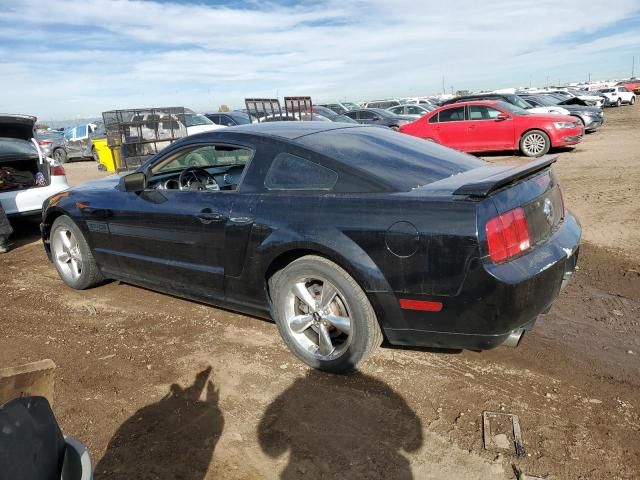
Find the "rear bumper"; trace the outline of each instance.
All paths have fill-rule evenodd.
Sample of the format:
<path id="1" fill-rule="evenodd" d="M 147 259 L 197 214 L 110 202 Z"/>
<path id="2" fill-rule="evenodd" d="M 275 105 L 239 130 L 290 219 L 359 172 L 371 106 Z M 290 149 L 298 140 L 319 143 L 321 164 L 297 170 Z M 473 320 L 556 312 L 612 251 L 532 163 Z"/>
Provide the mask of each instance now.
<path id="1" fill-rule="evenodd" d="M 41 214 L 44 201 L 51 196 L 70 188 L 65 177 L 52 177 L 51 183 L 47 186 L 41 187 L 35 187 L 23 190 L 17 190 L 0 193 L 0 202 L 7 215 L 24 215 Z"/>
<path id="2" fill-rule="evenodd" d="M 548 239 L 529 253 L 509 262 L 496 265 L 479 258 L 472 262 L 460 292 L 453 296 L 435 298 L 431 296 L 428 300 L 440 300 L 444 306 L 440 312 L 422 312 L 399 309 L 397 297 L 393 294 L 376 294 L 372 302 L 380 317 L 387 340 L 392 344 L 444 348 L 481 350 L 493 348 L 504 342 L 514 330 L 532 328 L 538 316 L 548 311 L 575 269 L 578 255 L 581 228 L 578 221 L 569 213 L 556 232 Z"/>

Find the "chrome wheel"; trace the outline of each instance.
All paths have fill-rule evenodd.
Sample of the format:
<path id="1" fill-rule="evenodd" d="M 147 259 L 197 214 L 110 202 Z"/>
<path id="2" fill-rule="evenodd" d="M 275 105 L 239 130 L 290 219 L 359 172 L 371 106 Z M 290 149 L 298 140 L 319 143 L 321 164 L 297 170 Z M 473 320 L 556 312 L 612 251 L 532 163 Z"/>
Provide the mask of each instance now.
<path id="1" fill-rule="evenodd" d="M 525 138 L 523 142 L 522 147 L 526 154 L 533 156 L 539 155 L 545 151 L 546 145 L 546 140 L 541 133 L 529 133 Z"/>
<path id="2" fill-rule="evenodd" d="M 51 244 L 53 259 L 61 275 L 67 280 L 74 281 L 78 279 L 82 273 L 83 269 L 83 262 L 79 245 L 75 236 L 70 230 L 63 228 L 59 228 L 55 233 L 51 239 Z"/>
<path id="3" fill-rule="evenodd" d="M 352 322 L 350 310 L 344 296 L 335 286 L 324 278 L 301 278 L 296 281 L 286 295 L 284 308 L 285 324 L 295 342 L 303 349 L 311 354 L 319 360 L 330 360 L 340 357 L 348 348 L 351 342 L 352 334 Z"/>

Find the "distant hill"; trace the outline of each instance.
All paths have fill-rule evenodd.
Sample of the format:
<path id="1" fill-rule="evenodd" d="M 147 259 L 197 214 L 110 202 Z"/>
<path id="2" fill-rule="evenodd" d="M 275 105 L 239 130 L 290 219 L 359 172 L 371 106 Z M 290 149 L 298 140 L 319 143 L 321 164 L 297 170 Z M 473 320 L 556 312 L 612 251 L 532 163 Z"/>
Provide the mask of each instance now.
<path id="1" fill-rule="evenodd" d="M 47 124 L 50 128 L 55 129 L 65 127 L 71 127 L 82 124 L 96 122 L 94 121 L 103 119 L 100 117 L 94 117 L 92 118 L 81 118 L 66 120 L 49 120 L 42 118 L 38 118 L 38 124 Z"/>

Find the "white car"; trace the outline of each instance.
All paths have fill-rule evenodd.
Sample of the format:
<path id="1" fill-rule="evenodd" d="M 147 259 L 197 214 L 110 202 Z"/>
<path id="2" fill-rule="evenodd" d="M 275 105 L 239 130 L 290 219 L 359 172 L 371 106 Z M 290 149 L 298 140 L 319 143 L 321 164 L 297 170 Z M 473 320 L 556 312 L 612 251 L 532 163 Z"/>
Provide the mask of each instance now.
<path id="1" fill-rule="evenodd" d="M 41 215 L 43 202 L 50 196 L 64 191 L 69 187 L 64 169 L 55 159 L 44 157 L 34 137 L 34 128 L 37 118 L 32 116 L 0 114 L 0 202 L 5 212 L 9 216 Z"/>
<path id="2" fill-rule="evenodd" d="M 617 86 L 615 87 L 607 88 L 599 90 L 607 99 L 607 105 L 621 106 L 623 103 L 631 105 L 635 104 L 635 94 L 623 86 Z"/>

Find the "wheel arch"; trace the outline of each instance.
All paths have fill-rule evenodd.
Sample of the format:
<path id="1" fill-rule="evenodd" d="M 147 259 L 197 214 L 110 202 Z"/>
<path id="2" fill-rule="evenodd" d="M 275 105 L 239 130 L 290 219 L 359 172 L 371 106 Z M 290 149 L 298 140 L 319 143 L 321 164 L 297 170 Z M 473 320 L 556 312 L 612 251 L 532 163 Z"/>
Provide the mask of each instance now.
<path id="1" fill-rule="evenodd" d="M 48 256 L 50 256 L 51 247 L 50 246 L 50 238 L 51 230 L 52 226 L 56 219 L 62 216 L 66 216 L 80 228 L 80 227 L 70 214 L 65 210 L 59 207 L 49 207 L 46 211 L 42 221 L 41 228 L 41 236 L 45 250 Z"/>

